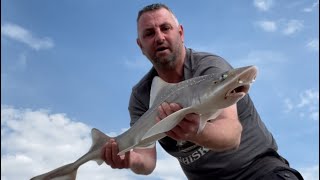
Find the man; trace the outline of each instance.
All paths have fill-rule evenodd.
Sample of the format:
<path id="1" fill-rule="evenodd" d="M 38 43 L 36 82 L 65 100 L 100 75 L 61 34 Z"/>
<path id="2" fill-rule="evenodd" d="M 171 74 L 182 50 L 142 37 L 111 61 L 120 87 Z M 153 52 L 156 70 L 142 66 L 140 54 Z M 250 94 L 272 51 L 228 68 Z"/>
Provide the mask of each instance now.
<path id="1" fill-rule="evenodd" d="M 225 108 L 217 118 L 208 122 L 201 132 L 197 133 L 199 125 L 199 114 L 188 114 L 177 126 L 167 133 L 167 137 L 159 140 L 160 145 L 170 154 L 176 157 L 188 179 L 293 179 L 303 179 L 297 171 L 289 167 L 288 162 L 277 153 L 277 144 L 261 120 L 248 94 L 235 105 Z M 222 73 L 232 68 L 224 59 L 212 54 L 195 51 L 184 46 L 184 31 L 172 11 L 165 4 L 152 4 L 144 8 L 139 12 L 137 20 L 138 30 L 137 42 L 142 52 L 152 63 L 153 67 L 132 90 L 129 106 L 132 126 L 148 109 L 149 105 L 151 84 L 154 76 L 158 76 L 170 83 L 176 83 L 194 77 L 212 73 Z M 156 147 L 152 146 L 142 149 L 134 149 L 123 156 L 118 156 L 118 145 L 112 138 L 106 145 L 104 154 L 105 162 L 113 168 L 129 168 L 137 174 L 149 174 L 155 169 L 156 161 Z M 164 103 L 159 107 L 157 120 L 159 121 L 174 112 L 182 108 L 178 103 Z"/>

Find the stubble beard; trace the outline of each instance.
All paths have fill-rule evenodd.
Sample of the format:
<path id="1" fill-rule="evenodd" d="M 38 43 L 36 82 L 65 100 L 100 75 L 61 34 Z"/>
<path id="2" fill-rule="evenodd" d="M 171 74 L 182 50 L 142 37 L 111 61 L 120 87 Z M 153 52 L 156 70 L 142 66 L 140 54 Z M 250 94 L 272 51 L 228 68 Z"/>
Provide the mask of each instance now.
<path id="1" fill-rule="evenodd" d="M 175 48 L 174 46 L 172 52 L 168 55 L 164 57 L 154 57 L 152 61 L 154 66 L 157 68 L 155 69 L 169 70 L 173 70 L 176 66 L 177 60 L 181 55 L 181 44 L 176 44 Z"/>

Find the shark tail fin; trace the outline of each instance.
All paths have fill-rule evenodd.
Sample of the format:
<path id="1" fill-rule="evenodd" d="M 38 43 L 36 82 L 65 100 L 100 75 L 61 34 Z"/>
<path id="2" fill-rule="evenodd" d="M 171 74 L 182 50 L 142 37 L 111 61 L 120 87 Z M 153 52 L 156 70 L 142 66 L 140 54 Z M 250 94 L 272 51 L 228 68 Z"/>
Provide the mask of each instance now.
<path id="1" fill-rule="evenodd" d="M 90 149 L 89 152 L 92 151 L 96 150 L 100 147 L 102 146 L 112 138 L 108 136 L 99 130 L 95 128 L 94 127 L 91 131 L 92 139 L 92 144 Z M 95 159 L 92 159 L 97 162 L 98 165 L 100 165 L 104 162 L 100 157 L 100 156 Z"/>

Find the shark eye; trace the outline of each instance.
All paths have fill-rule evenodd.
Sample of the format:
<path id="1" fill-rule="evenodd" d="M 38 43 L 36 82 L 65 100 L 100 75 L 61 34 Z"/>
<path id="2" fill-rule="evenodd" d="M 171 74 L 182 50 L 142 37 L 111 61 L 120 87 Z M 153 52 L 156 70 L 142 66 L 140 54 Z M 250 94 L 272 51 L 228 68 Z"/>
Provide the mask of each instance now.
<path id="1" fill-rule="evenodd" d="M 222 77 L 224 79 L 226 79 L 228 76 L 228 74 L 223 74 Z"/>
<path id="2" fill-rule="evenodd" d="M 222 74 L 222 77 L 221 75 L 220 80 L 223 80 L 227 78 L 228 76 L 228 74 Z"/>

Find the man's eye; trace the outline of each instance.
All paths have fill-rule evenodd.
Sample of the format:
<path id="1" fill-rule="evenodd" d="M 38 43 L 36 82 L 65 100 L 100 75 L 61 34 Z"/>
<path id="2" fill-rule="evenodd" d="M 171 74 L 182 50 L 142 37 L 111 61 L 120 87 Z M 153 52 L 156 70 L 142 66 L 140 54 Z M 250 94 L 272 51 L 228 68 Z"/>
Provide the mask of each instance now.
<path id="1" fill-rule="evenodd" d="M 144 37 L 149 37 L 153 35 L 154 33 L 150 31 L 144 33 Z"/>
<path id="2" fill-rule="evenodd" d="M 163 31 L 167 31 L 171 29 L 169 26 L 165 26 L 160 29 Z"/>

